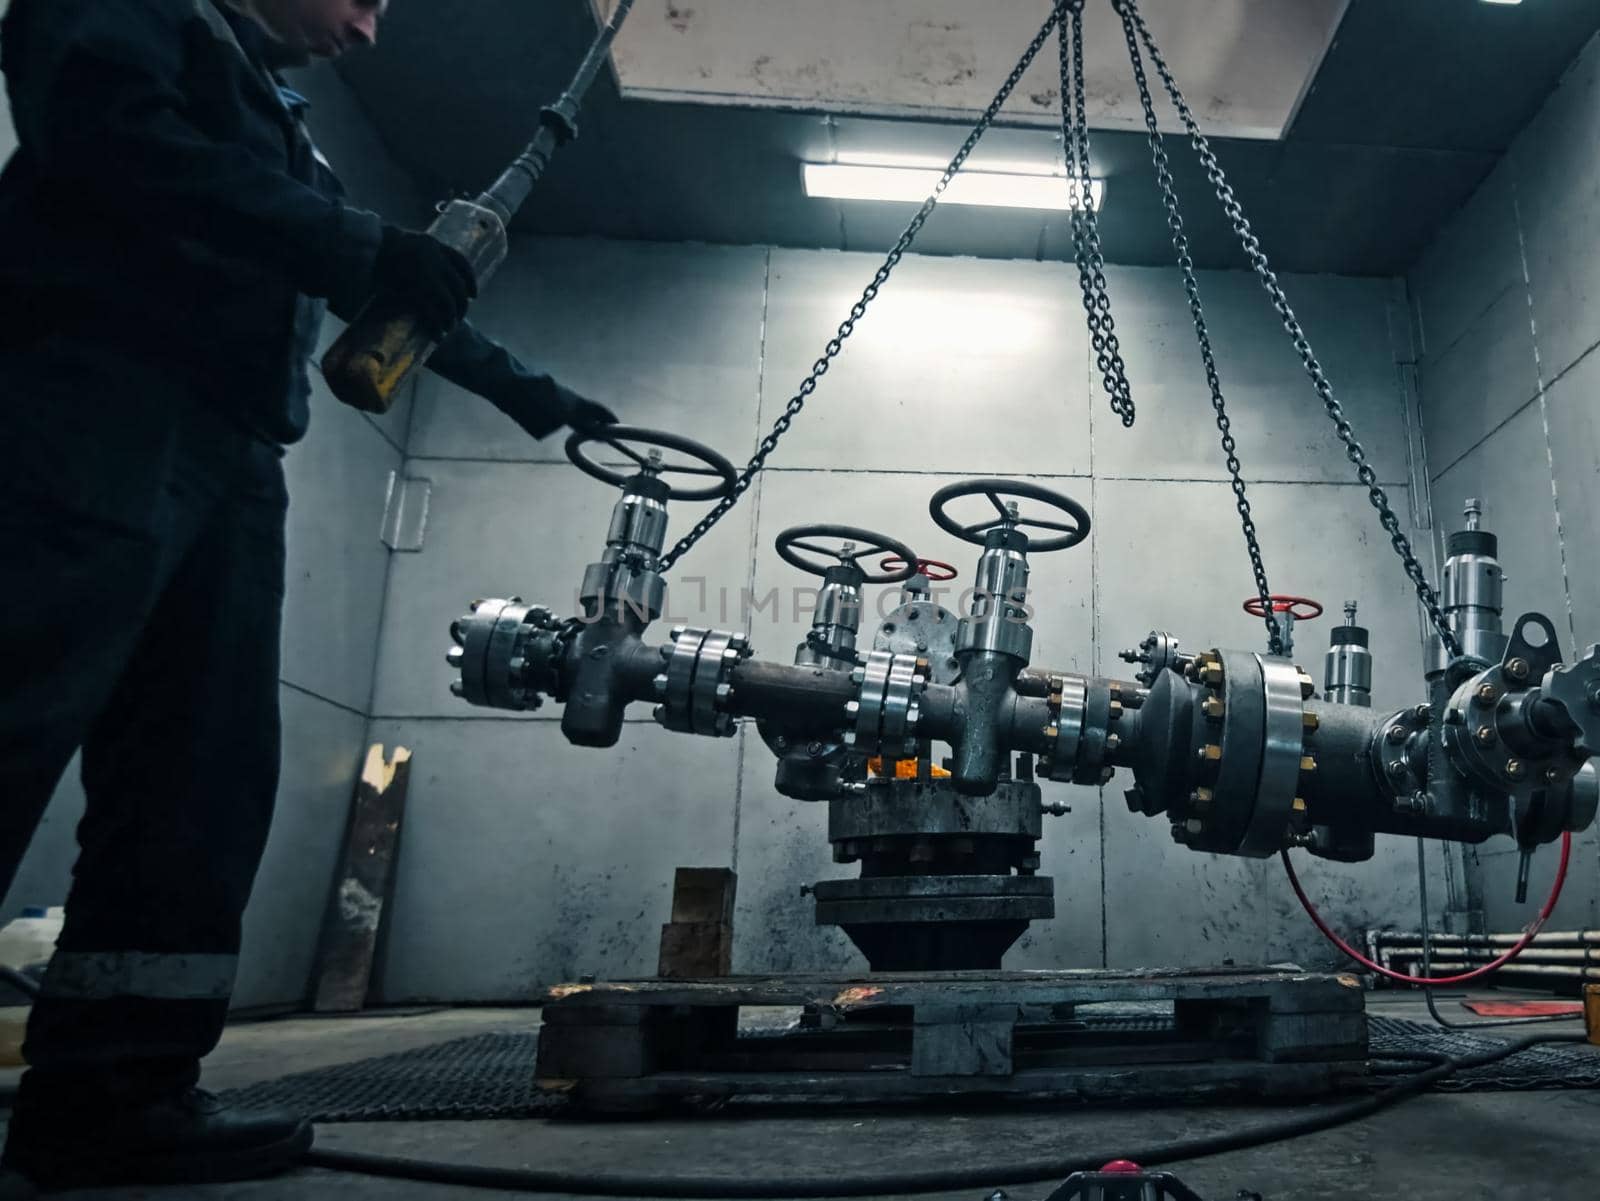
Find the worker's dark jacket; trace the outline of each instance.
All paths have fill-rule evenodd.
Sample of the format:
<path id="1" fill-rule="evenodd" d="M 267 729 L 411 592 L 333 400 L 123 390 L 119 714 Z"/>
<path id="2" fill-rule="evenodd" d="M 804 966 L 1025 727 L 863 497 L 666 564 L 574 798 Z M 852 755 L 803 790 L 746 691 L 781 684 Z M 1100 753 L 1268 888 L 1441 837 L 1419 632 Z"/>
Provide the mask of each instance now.
<path id="1" fill-rule="evenodd" d="M 377 215 L 346 206 L 339 183 L 314 148 L 300 119 L 301 102 L 262 67 L 266 40 L 252 21 L 197 0 L 13 0 L 0 33 L 0 51 L 20 147 L 0 177 L 0 353 L 63 340 L 130 360 L 190 387 L 273 442 L 292 443 L 307 424 L 307 365 L 326 306 L 348 317 L 367 297 L 381 230 Z M 499 404 L 529 384 L 550 390 L 550 429 L 560 426 L 568 395 L 551 380 L 525 372 L 502 350 L 464 326 L 433 356 L 432 369 Z"/>

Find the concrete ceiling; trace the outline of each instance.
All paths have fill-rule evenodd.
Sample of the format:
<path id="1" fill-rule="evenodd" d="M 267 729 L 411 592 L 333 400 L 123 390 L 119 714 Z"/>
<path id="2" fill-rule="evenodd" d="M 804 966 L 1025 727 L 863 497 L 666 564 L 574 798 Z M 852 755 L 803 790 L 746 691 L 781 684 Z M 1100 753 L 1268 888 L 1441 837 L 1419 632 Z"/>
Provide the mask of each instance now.
<path id="1" fill-rule="evenodd" d="M 623 98 L 791 108 L 924 119 L 981 113 L 1050 10 L 1041 0 L 880 0 L 807 0 L 643 0 L 631 14 L 613 52 Z M 1333 36 L 1349 0 L 1145 0 L 1140 10 L 1206 129 L 1222 137 L 1277 138 L 1285 131 Z M 1097 129 L 1143 129 L 1143 114 L 1129 75 L 1123 30 L 1106 10 L 1085 16 L 1085 86 L 1088 118 Z M 1060 61 L 1052 43 L 1023 77 L 1004 111 L 1012 121 L 1048 126 L 1059 121 Z M 594 0 L 602 17 L 614 10 L 616 0 Z"/>
<path id="2" fill-rule="evenodd" d="M 1282 139 L 1218 138 L 1217 152 L 1260 239 L 1280 269 L 1391 276 L 1408 268 L 1439 226 L 1478 185 L 1600 24 L 1596 0 L 1528 0 L 1517 7 L 1464 0 L 1351 0 Z M 580 139 L 560 153 L 517 223 L 526 232 L 870 250 L 887 250 L 911 213 L 908 205 L 806 199 L 797 164 L 848 149 L 948 155 L 959 144 L 971 119 L 909 120 L 882 114 L 889 99 L 843 105 L 771 95 L 712 103 L 627 98 L 627 42 L 673 26 L 666 12 L 772 11 L 763 0 L 640 0 L 618 47 L 624 82 L 603 73 L 585 108 Z M 340 67 L 399 161 L 431 197 L 474 192 L 490 181 L 528 138 L 537 109 L 559 92 L 595 31 L 593 0 L 407 0 L 394 5 L 377 52 L 353 57 Z M 1131 264 L 1169 263 L 1172 252 L 1143 134 L 1113 128 L 1095 133 L 1094 170 L 1110 180 L 1101 232 L 1108 261 Z M 1070 229 L 1058 214 L 945 206 L 928 224 L 916 246 L 920 252 L 1018 258 L 1071 258 Z M 1195 259 L 1203 266 L 1240 266 L 1243 260 L 1208 184 L 1182 139 L 1170 139 L 1170 151 Z M 985 156 L 1050 160 L 1060 150 L 1037 113 L 1008 114 L 979 148 Z M 1156 14 L 1241 11 L 1232 0 L 1144 0 L 1157 38 Z M 1294 74 L 1276 65 L 1264 75 L 1278 82 L 1261 92 L 1242 82 L 1227 94 L 1248 98 L 1257 123 Z M 1097 40 L 1117 26 L 1107 0 L 1089 0 L 1087 25 Z M 984 0 L 984 14 L 1033 11 L 1042 20 L 1048 0 Z M 1127 72 L 1126 49 L 1113 45 L 1092 71 Z M 1267 9 L 1328 11 L 1318 0 L 1260 0 Z M 962 85 L 992 92 L 1008 62 Z M 922 95 L 929 107 L 967 103 L 937 88 Z M 1234 61 L 1217 79 L 1253 80 L 1251 66 Z M 1106 123 L 1118 120 L 1113 88 L 1100 90 Z M 1198 104 L 1220 91 L 1178 80 Z M 832 0 L 775 5 L 796 12 L 830 5 Z M 922 0 L 917 9 L 954 8 L 954 0 Z M 874 0 L 873 8 L 889 9 L 911 0 Z"/>

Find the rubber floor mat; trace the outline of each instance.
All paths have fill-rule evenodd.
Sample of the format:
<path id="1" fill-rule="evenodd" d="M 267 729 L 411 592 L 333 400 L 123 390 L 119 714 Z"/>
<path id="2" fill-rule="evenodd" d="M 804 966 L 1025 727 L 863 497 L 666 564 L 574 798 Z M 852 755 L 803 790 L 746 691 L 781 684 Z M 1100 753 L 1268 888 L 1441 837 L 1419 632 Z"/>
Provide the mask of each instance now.
<path id="1" fill-rule="evenodd" d="M 538 1094 L 533 1081 L 538 1034 L 534 1031 L 500 1031 L 483 1033 L 418 1049 L 297 1074 L 228 1092 L 228 1099 L 244 1105 L 283 1105 L 325 1122 L 509 1119 L 553 1116 L 564 1106 L 561 1097 Z M 1444 1079 L 1435 1087 L 1441 1091 L 1499 1090 L 1504 1091 L 1600 1087 L 1600 1048 L 1578 1045 L 1556 1045 L 1531 1048 L 1501 1062 Z M 1417 1070 L 1417 1065 L 1384 1058 L 1401 1052 L 1425 1052 L 1459 1056 L 1493 1049 L 1508 1040 L 1373 1015 L 1368 1020 L 1373 1059 L 1380 1074 L 1367 1083 L 1375 1087 L 1400 1070 Z"/>

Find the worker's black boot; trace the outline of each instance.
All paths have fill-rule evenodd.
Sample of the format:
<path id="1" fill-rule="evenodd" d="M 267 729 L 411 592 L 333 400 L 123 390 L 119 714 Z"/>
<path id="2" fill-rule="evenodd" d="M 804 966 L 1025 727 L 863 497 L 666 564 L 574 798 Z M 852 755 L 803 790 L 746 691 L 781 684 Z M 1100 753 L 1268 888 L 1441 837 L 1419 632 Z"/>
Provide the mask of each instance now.
<path id="1" fill-rule="evenodd" d="M 2 1163 L 44 1189 L 131 1184 L 210 1182 L 251 1179 L 274 1175 L 293 1167 L 311 1146 L 313 1135 L 309 1121 L 289 1112 L 236 1108 L 200 1088 L 191 1088 L 154 1100 L 109 1108 L 81 1098 L 76 1106 L 63 1105 L 60 1098 L 33 1099 L 24 1086 L 11 1119 Z"/>

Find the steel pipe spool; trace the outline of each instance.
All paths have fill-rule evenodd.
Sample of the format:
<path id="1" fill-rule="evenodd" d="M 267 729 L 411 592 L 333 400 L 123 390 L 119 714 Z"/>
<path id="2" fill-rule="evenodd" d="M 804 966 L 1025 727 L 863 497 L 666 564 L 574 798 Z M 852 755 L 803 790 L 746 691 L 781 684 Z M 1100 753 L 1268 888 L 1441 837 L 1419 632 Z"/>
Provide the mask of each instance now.
<path id="1" fill-rule="evenodd" d="M 1096 786 L 1131 768 L 1130 810 L 1169 821 L 1174 839 L 1196 852 L 1263 857 L 1294 847 L 1341 862 L 1370 859 L 1380 832 L 1474 843 L 1510 834 L 1524 853 L 1592 824 L 1600 804 L 1600 775 L 1588 759 L 1600 745 L 1600 645 L 1565 662 L 1548 618 L 1527 613 L 1505 634 L 1495 542 L 1469 512 L 1469 528 L 1451 538 L 1443 599 L 1454 655 L 1437 638 L 1423 702 L 1388 713 L 1370 708 L 1373 662 L 1353 601 L 1332 638 L 1322 690 L 1292 658 L 1246 650 L 1183 651 L 1178 637 L 1158 629 L 1120 657 L 1138 666 L 1137 683 L 1033 668 L 1028 555 L 1080 544 L 1089 528 L 1081 505 L 1039 486 L 993 478 L 943 487 L 930 508 L 936 525 L 981 548 L 971 611 L 959 617 L 935 604 L 924 567 L 905 543 L 854 526 L 800 526 L 781 535 L 788 562 L 823 578 L 822 601 L 791 664 L 760 659 L 744 632 L 675 627 L 664 644 L 644 640 L 660 604 L 667 501 L 685 493 L 725 495 L 734 475 L 715 452 L 669 435 L 621 428 L 607 436 L 689 456 L 691 463 L 632 454 L 640 472 L 627 477 L 584 459 L 584 469 L 623 488 L 602 554 L 584 575 L 581 614 L 567 619 L 520 601 L 484 600 L 453 626 L 457 694 L 474 704 L 524 710 L 555 699 L 568 740 L 591 748 L 615 745 L 629 704 L 649 702 L 665 728 L 688 735 L 726 738 L 752 717 L 777 760 L 776 788 L 797 800 L 828 801 L 835 862 L 859 865 L 859 878 L 817 883 L 817 922 L 843 927 L 877 970 L 993 969 L 1030 922 L 1053 915 L 1053 882 L 1037 874 L 1044 812 L 1039 780 Z M 857 647 L 865 582 L 902 583 L 900 605 L 876 630 L 870 650 Z M 1558 948 L 1550 935 L 1528 952 L 1529 971 L 1583 971 L 1590 935 Z M 673 472 L 723 478 L 718 487 L 678 490 L 659 478 Z M 1465 963 L 1488 951 L 1440 938 L 1437 950 Z M 875 577 L 860 561 L 891 551 Z M 948 744 L 947 770 L 934 767 L 934 747 Z M 1052 513 L 1025 515 L 1023 505 L 1043 503 Z M 979 505 L 957 520 L 953 502 Z"/>

